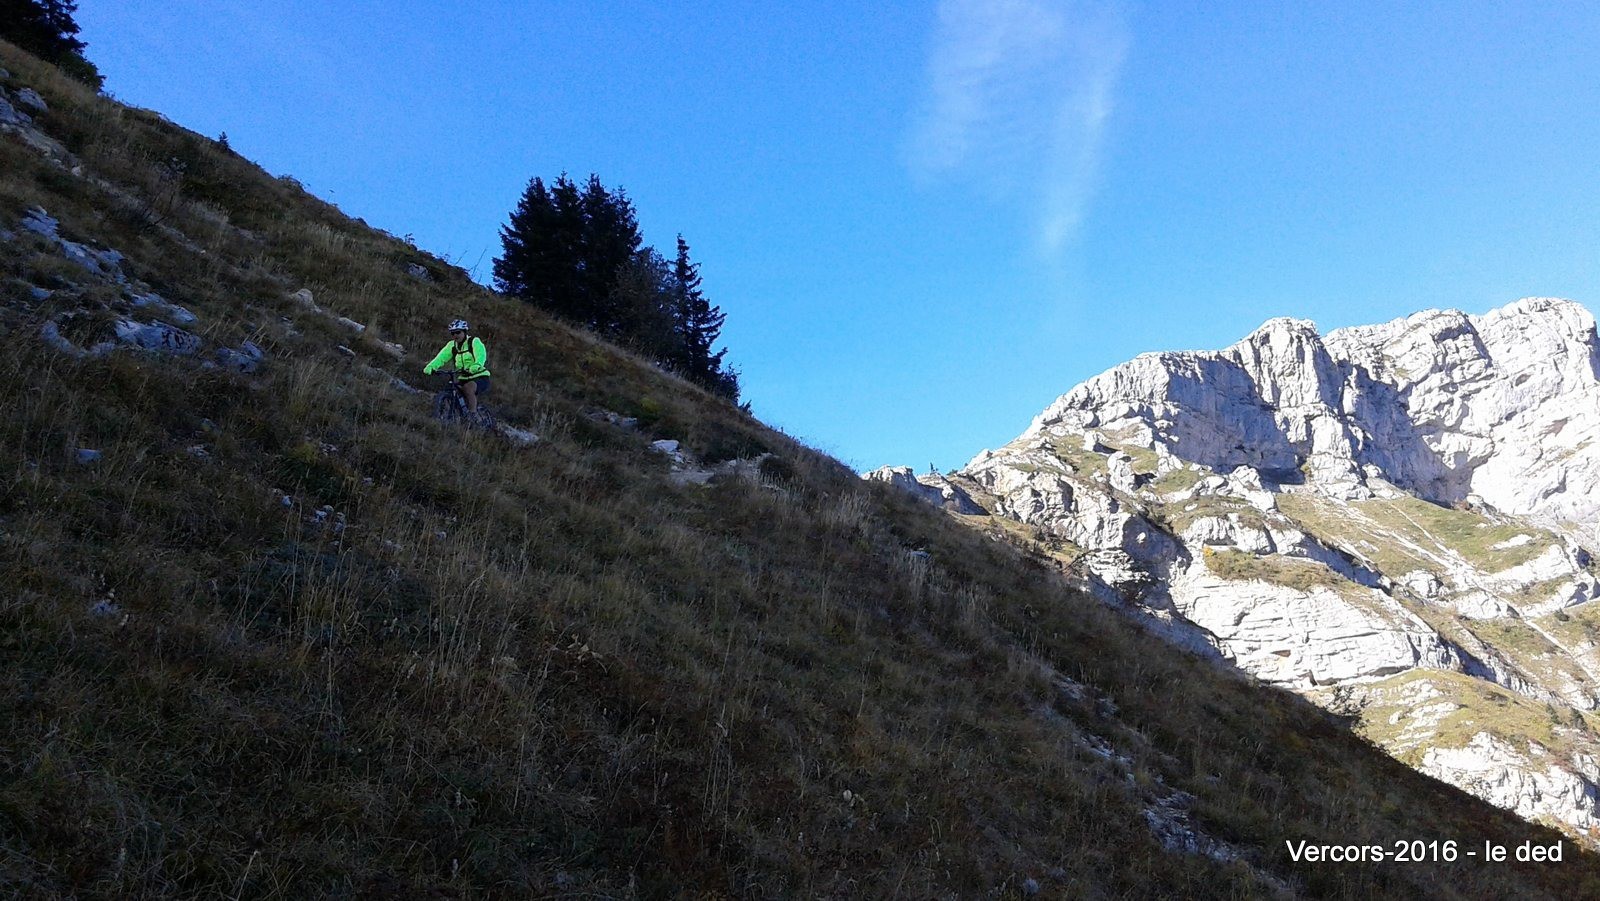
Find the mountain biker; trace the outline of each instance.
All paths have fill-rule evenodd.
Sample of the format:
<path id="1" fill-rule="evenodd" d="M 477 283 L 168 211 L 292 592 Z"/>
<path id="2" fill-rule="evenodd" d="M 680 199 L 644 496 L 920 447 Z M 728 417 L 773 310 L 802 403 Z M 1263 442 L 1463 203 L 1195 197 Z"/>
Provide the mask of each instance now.
<path id="1" fill-rule="evenodd" d="M 447 326 L 451 339 L 424 369 L 424 375 L 429 375 L 447 365 L 454 374 L 456 386 L 467 403 L 469 415 L 475 417 L 478 411 L 478 398 L 488 393 L 492 385 L 489 372 L 485 366 L 487 354 L 482 339 L 468 336 L 469 325 L 465 320 L 457 318 Z"/>

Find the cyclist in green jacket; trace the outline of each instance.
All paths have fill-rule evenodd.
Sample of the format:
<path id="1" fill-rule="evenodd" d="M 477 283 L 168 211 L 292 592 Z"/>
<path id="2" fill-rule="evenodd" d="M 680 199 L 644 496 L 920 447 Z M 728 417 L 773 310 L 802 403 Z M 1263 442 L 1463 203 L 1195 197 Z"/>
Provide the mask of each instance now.
<path id="1" fill-rule="evenodd" d="M 468 336 L 468 322 L 458 318 L 451 322 L 448 328 L 452 338 L 424 369 L 424 375 L 428 375 L 448 365 L 454 373 L 456 385 L 467 403 L 469 415 L 476 417 L 478 410 L 478 398 L 488 393 L 491 387 L 490 373 L 485 366 L 487 355 L 482 339 Z"/>

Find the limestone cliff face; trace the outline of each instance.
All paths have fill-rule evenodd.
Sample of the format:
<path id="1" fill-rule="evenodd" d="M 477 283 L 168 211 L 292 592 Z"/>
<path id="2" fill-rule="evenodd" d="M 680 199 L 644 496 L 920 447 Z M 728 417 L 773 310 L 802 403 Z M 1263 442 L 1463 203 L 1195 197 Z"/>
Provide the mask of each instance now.
<path id="1" fill-rule="evenodd" d="M 1442 310 L 1321 335 L 1308 320 L 1274 319 L 1223 351 L 1147 353 L 1080 384 L 1050 405 L 1014 442 L 979 456 L 938 485 L 903 475 L 934 503 L 948 503 L 955 491 L 1062 543 L 1089 588 L 1152 619 L 1166 635 L 1263 678 L 1361 716 L 1371 734 L 1385 742 L 1382 718 L 1404 717 L 1406 694 L 1364 689 L 1428 675 L 1430 709 L 1454 714 L 1415 721 L 1403 744 L 1385 743 L 1421 768 L 1499 804 L 1582 831 L 1600 823 L 1592 727 L 1600 693 L 1600 584 L 1591 570 L 1600 518 L 1600 344 L 1593 315 L 1572 301 L 1532 297 L 1480 316 Z M 1466 730 L 1457 721 L 1486 713 L 1467 693 L 1486 682 L 1564 718 L 1571 741 L 1539 734 L 1538 715 Z"/>
<path id="2" fill-rule="evenodd" d="M 1385 324 L 1337 330 L 1321 339 L 1310 321 L 1276 318 L 1223 351 L 1146 354 L 1083 383 L 1048 407 L 1024 436 L 1098 430 L 1140 433 L 1165 454 L 1221 472 L 1248 465 L 1278 485 L 1309 482 L 1325 493 L 1356 499 L 1372 496 L 1365 479 L 1372 475 L 1426 500 L 1450 505 L 1476 495 L 1498 510 L 1558 523 L 1595 518 L 1600 511 L 1600 470 L 1600 344 L 1593 315 L 1572 301 L 1531 297 L 1480 317 L 1453 311 L 1430 311 Z"/>
<path id="3" fill-rule="evenodd" d="M 1429 312 L 1384 325 L 1340 330 L 1329 334 L 1326 344 L 1371 391 L 1356 391 L 1353 413 L 1368 435 L 1362 460 L 1379 468 L 1391 481 L 1429 500 L 1450 503 L 1476 495 L 1497 509 L 1557 525 L 1593 525 L 1600 512 L 1600 372 L 1600 350 L 1594 318 L 1584 307 L 1569 301 L 1531 297 L 1477 318 L 1454 312 Z"/>

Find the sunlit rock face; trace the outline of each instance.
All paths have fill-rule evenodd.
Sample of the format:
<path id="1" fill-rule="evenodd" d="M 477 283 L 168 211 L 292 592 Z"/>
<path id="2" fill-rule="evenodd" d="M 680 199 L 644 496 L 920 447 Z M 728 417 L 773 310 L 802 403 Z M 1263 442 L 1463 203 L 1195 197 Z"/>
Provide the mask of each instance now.
<path id="1" fill-rule="evenodd" d="M 886 466 L 865 474 L 863 478 L 872 481 L 880 481 L 905 491 L 927 502 L 962 514 L 977 515 L 985 513 L 984 509 L 975 503 L 965 490 L 954 484 L 941 474 L 932 472 L 917 476 L 909 466 Z"/>
<path id="2" fill-rule="evenodd" d="M 1570 761 L 1553 760 L 1549 751 L 1535 743 L 1526 750 L 1481 731 L 1463 748 L 1431 748 L 1425 752 L 1419 770 L 1465 789 L 1504 808 L 1516 810 L 1533 819 L 1552 819 L 1586 831 L 1600 827 L 1600 821 L 1595 815 L 1600 789 L 1595 782 L 1600 773 L 1592 756 L 1577 753 Z"/>
<path id="3" fill-rule="evenodd" d="M 1600 505 L 1600 359 L 1594 318 L 1584 307 L 1567 300 L 1528 298 L 1480 317 L 1453 311 L 1429 311 L 1385 324 L 1336 330 L 1324 338 L 1305 320 L 1274 319 L 1224 351 L 1144 354 L 1082 384 L 1046 408 L 1024 435 L 1122 431 L 1162 453 L 1221 472 L 1247 465 L 1275 483 L 1311 482 L 1321 491 L 1356 498 L 1366 497 L 1368 472 L 1426 500 L 1450 504 L 1475 495 L 1500 511 L 1564 521 L 1595 518 Z"/>
<path id="4" fill-rule="evenodd" d="M 1600 370 L 1600 351 L 1594 318 L 1583 306 L 1564 300 L 1531 297 L 1477 318 L 1454 312 L 1428 312 L 1384 325 L 1339 330 L 1328 335 L 1327 346 L 1367 382 L 1387 385 L 1376 392 L 1388 402 L 1353 407 L 1371 438 L 1361 462 L 1377 465 L 1392 482 L 1430 500 L 1453 503 L 1475 495 L 1498 510 L 1555 523 L 1593 523 L 1600 510 Z"/>
<path id="5" fill-rule="evenodd" d="M 1165 635 L 1262 678 L 1361 715 L 1359 688 L 1427 671 L 1450 675 L 1441 693 L 1490 682 L 1533 704 L 1548 704 L 1582 733 L 1600 702 L 1600 591 L 1593 554 L 1600 525 L 1600 344 L 1591 312 L 1573 301 L 1529 297 L 1481 316 L 1437 309 L 1383 324 L 1319 332 L 1309 320 L 1274 319 L 1222 351 L 1147 353 L 1088 380 L 1054 401 L 1014 442 L 980 455 L 935 486 L 906 472 L 873 474 L 944 505 L 955 492 L 1050 539 L 1098 596 L 1146 615 Z M 1575 739 L 1533 752 L 1513 734 L 1509 748 L 1467 745 L 1470 729 L 1436 735 L 1420 720 L 1423 737 L 1439 739 L 1423 769 L 1497 803 L 1580 830 L 1598 822 L 1591 742 Z"/>

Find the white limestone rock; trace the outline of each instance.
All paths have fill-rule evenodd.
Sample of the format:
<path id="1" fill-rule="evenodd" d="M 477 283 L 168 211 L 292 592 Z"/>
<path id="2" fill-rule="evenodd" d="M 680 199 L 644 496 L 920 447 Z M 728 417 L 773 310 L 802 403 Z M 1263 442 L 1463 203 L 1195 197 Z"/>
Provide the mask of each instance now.
<path id="1" fill-rule="evenodd" d="M 1133 493 L 1136 489 L 1137 476 L 1134 470 L 1132 457 L 1124 452 L 1117 451 L 1110 454 L 1106 459 L 1108 482 L 1112 488 L 1125 493 Z"/>
<path id="2" fill-rule="evenodd" d="M 1397 484 L 1431 500 L 1452 501 L 1475 495 L 1502 512 L 1532 515 L 1537 519 L 1594 522 L 1600 505 L 1600 380 L 1594 317 L 1574 301 L 1530 297 L 1479 317 L 1452 311 L 1430 311 L 1390 323 L 1335 331 L 1326 340 L 1331 351 L 1368 376 L 1369 384 L 1387 383 L 1372 398 L 1387 400 L 1383 411 L 1367 403 L 1369 434 L 1392 439 L 1372 444 L 1369 457 Z"/>
<path id="3" fill-rule="evenodd" d="M 1248 465 L 1272 484 L 1306 481 L 1329 496 L 1352 500 L 1373 496 L 1367 479 L 1374 471 L 1394 486 L 1436 502 L 1449 503 L 1474 495 L 1503 512 L 1594 522 L 1600 507 L 1600 388 L 1594 318 L 1572 301 L 1531 298 L 1479 317 L 1452 311 L 1432 311 L 1382 325 L 1340 329 L 1321 339 L 1310 322 L 1277 318 L 1223 351 L 1144 354 L 1078 386 L 1048 407 L 1023 435 L 1086 433 L 1092 429 L 1146 434 L 1159 452 L 1223 473 Z"/>
<path id="4" fill-rule="evenodd" d="M 161 354 L 180 356 L 192 356 L 200 350 L 203 342 L 198 336 L 162 321 L 141 322 L 125 317 L 117 317 L 109 322 L 111 336 L 88 347 L 82 347 L 61 334 L 60 325 L 85 312 L 81 310 L 59 315 L 41 325 L 40 337 L 47 344 L 61 352 L 79 358 L 102 356 L 115 350 L 120 345 Z"/>
<path id="5" fill-rule="evenodd" d="M 883 482 L 919 497 L 923 496 L 920 483 L 917 482 L 915 474 L 912 468 L 907 466 L 885 466 L 862 475 L 863 480 Z"/>
<path id="6" fill-rule="evenodd" d="M 129 302 L 136 308 L 152 308 L 158 311 L 178 325 L 182 326 L 191 325 L 197 321 L 198 317 L 186 308 L 168 301 L 155 292 L 139 293 L 130 291 L 128 295 Z"/>
<path id="7" fill-rule="evenodd" d="M 35 119 L 27 110 L 32 109 L 36 115 L 48 111 L 42 98 L 30 89 L 23 89 L 14 98 L 6 92 L 4 88 L 0 88 L 0 132 L 13 134 L 34 150 L 45 156 L 52 164 L 64 169 L 76 169 L 76 160 L 59 141 L 44 132 Z"/>
<path id="8" fill-rule="evenodd" d="M 74 358 L 95 357 L 101 356 L 115 349 L 117 342 L 109 340 L 98 342 L 87 348 L 79 346 L 61 333 L 59 320 L 68 319 L 67 315 L 47 320 L 40 328 L 40 338 L 49 346 Z"/>
<path id="9" fill-rule="evenodd" d="M 1036 525 L 1085 549 L 1123 549 L 1139 560 L 1152 557 L 1150 545 L 1157 530 L 1131 506 L 1091 482 L 1070 475 L 1061 470 L 1030 470 L 999 465 L 993 467 L 967 470 L 965 474 L 998 499 L 997 511 L 1025 523 Z M 1173 542 L 1162 542 L 1162 552 Z"/>
<path id="10" fill-rule="evenodd" d="M 1531 820 L 1549 818 L 1579 832 L 1600 827 L 1600 773 L 1593 758 L 1585 755 L 1563 764 L 1534 744 L 1527 753 L 1487 732 L 1477 732 L 1465 748 L 1430 748 L 1423 754 L 1420 770 Z"/>
<path id="11" fill-rule="evenodd" d="M 1407 589 L 1420 598 L 1427 599 L 1433 599 L 1439 596 L 1443 587 L 1437 575 L 1427 570 L 1413 570 L 1402 577 L 1401 582 Z"/>
<path id="12" fill-rule="evenodd" d="M 215 364 L 224 368 L 244 374 L 254 374 L 260 367 L 265 358 L 265 353 L 257 344 L 247 340 L 237 348 L 220 347 L 214 352 Z"/>
<path id="13" fill-rule="evenodd" d="M 0 88 L 0 125 L 6 125 L 24 127 L 32 125 L 32 117 L 18 108 L 17 104 L 12 103 L 4 91 Z"/>
<path id="14" fill-rule="evenodd" d="M 302 288 L 291 294 L 289 298 L 302 308 L 314 313 L 321 313 L 322 310 L 319 305 L 315 302 L 313 293 L 308 288 Z"/>
<path id="15" fill-rule="evenodd" d="M 502 422 L 497 424 L 497 431 L 515 443 L 523 445 L 531 445 L 539 442 L 539 436 L 531 430 L 522 429 L 512 426 L 507 423 Z"/>
<path id="16" fill-rule="evenodd" d="M 1267 682 L 1300 689 L 1396 674 L 1419 666 L 1450 670 L 1458 666 L 1454 652 L 1436 632 L 1380 592 L 1368 590 L 1359 602 L 1330 587 L 1316 586 L 1304 590 L 1262 581 L 1237 582 L 1223 579 L 1197 565 L 1172 584 L 1173 604 L 1186 618 L 1215 635 L 1222 649 L 1240 668 Z"/>
<path id="17" fill-rule="evenodd" d="M 20 223 L 22 227 L 54 243 L 61 255 L 94 275 L 124 284 L 127 279 L 121 267 L 124 257 L 120 252 L 110 249 L 98 250 L 81 243 L 71 241 L 59 235 L 59 222 L 42 208 L 34 208 L 29 210 Z"/>
<path id="18" fill-rule="evenodd" d="M 1218 547 L 1231 548 L 1254 554 L 1271 554 L 1279 550 L 1269 529 L 1246 522 L 1237 512 L 1223 516 L 1208 516 L 1195 519 L 1179 534 L 1183 544 L 1191 548 Z"/>
<path id="19" fill-rule="evenodd" d="M 1475 620 L 1491 620 L 1516 616 L 1516 610 L 1507 602 L 1485 591 L 1475 590 L 1451 596 L 1447 602 L 1449 607 L 1464 618 Z"/>
<path id="20" fill-rule="evenodd" d="M 1245 465 L 1276 482 L 1296 481 L 1310 474 L 1334 488 L 1360 483 L 1353 462 L 1353 440 L 1338 415 L 1340 371 L 1321 344 L 1311 322 L 1276 318 L 1225 351 L 1146 354 L 1085 382 L 1047 408 L 1025 435 L 1050 427 L 1149 430 L 1153 444 L 1176 457 L 1224 473 Z M 1309 462 L 1314 471 L 1302 475 L 1302 466 Z"/>
<path id="21" fill-rule="evenodd" d="M 31 87 L 25 87 L 17 92 L 16 99 L 18 104 L 38 114 L 50 112 L 48 105 L 42 97 Z"/>
<path id="22" fill-rule="evenodd" d="M 119 319 L 113 325 L 118 340 L 144 350 L 171 355 L 188 356 L 195 354 L 201 347 L 201 338 L 162 321 L 143 323 L 128 319 Z"/>
<path id="23" fill-rule="evenodd" d="M 909 467 L 885 466 L 862 475 L 864 480 L 884 482 L 931 504 L 967 515 L 982 515 L 988 512 L 973 500 L 969 493 L 941 474 L 934 472 L 918 475 Z"/>
<path id="24" fill-rule="evenodd" d="M 1378 325 L 1340 329 L 1323 337 L 1305 320 L 1275 319 L 1223 351 L 1146 353 L 1080 384 L 1048 406 L 1012 443 L 979 454 L 958 473 L 994 497 L 993 511 L 1067 540 L 1083 551 L 1071 570 L 1096 597 L 1143 613 L 1153 630 L 1195 650 L 1215 652 L 1253 675 L 1312 695 L 1424 667 L 1494 682 L 1530 699 L 1588 710 L 1600 701 L 1600 646 L 1563 645 L 1535 620 L 1600 597 L 1592 560 L 1600 539 L 1600 344 L 1593 315 L 1572 301 L 1530 297 L 1481 316 L 1439 309 Z M 1584 789 L 1559 774 L 1583 769 L 1554 750 L 1550 762 L 1502 761 L 1544 795 L 1562 794 L 1566 823 L 1587 822 L 1571 812 Z M 1252 554 L 1262 565 L 1222 571 L 1263 573 L 1259 578 L 1222 578 L 1203 563 L 1207 550 Z M 1471 762 L 1446 755 L 1433 762 L 1446 779 L 1476 792 Z M 1514 787 L 1524 815 L 1545 815 L 1525 787 Z M 1432 715 L 1409 725 L 1423 736 L 1440 721 Z M 1307 580 L 1304 560 L 1319 563 L 1326 573 Z M 1373 498 L 1402 503 L 1364 507 Z"/>

